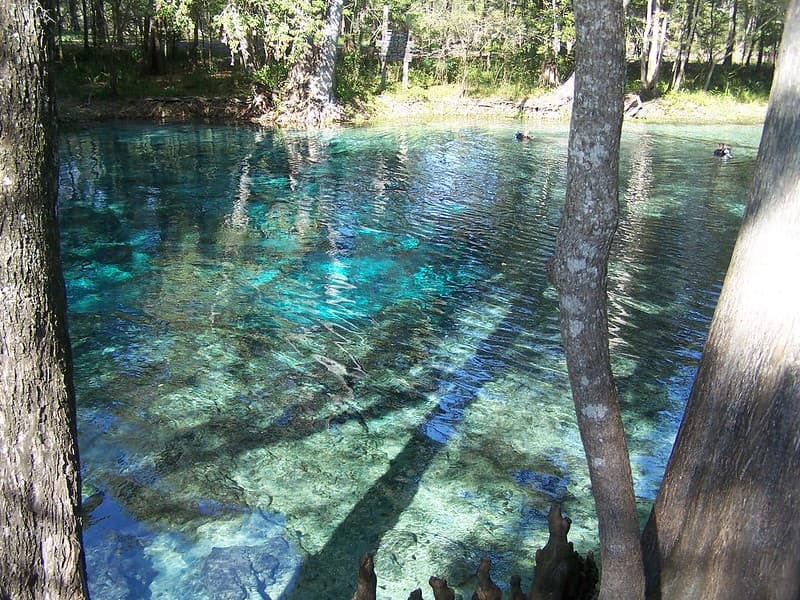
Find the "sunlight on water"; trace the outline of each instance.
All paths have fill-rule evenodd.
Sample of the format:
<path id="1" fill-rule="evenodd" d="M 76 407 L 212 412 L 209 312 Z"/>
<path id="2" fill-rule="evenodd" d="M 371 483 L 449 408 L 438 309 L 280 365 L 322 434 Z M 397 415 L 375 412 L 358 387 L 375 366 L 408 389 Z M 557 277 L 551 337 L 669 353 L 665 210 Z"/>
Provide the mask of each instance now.
<path id="1" fill-rule="evenodd" d="M 465 598 L 471 596 L 474 571 L 482 555 L 492 556 L 494 578 L 505 584 L 515 571 L 529 585 L 534 553 L 547 539 L 546 512 L 554 500 L 574 519 L 570 536 L 581 553 L 596 547 L 596 522 L 560 348 L 556 296 L 545 275 L 563 204 L 567 131 L 563 125 L 539 127 L 535 142 L 515 142 L 513 123 L 478 126 L 446 124 L 283 133 L 246 128 L 111 126 L 62 135 L 60 209 L 76 373 L 89 577 L 93 598 L 230 598 L 343 599 L 352 596 L 360 553 L 375 550 L 380 597 L 403 600 L 433 574 L 447 578 Z M 622 214 L 609 282 L 612 347 L 642 516 L 653 500 L 674 438 L 738 226 L 754 165 L 759 127 L 625 126 L 621 164 Z M 720 138 L 734 145 L 734 157 L 726 162 L 710 155 Z"/>

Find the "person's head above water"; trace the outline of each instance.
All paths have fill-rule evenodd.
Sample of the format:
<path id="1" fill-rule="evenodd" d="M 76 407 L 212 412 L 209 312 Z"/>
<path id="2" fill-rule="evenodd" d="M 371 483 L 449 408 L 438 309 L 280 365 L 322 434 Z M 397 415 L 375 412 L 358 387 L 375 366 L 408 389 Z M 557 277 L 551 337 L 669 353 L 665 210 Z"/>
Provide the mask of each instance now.
<path id="1" fill-rule="evenodd" d="M 728 157 L 732 156 L 732 152 L 730 144 L 719 142 L 717 149 L 714 150 L 714 156 Z"/>
<path id="2" fill-rule="evenodd" d="M 521 132 L 517 132 L 515 135 L 515 139 L 521 141 L 528 141 L 533 139 L 533 136 L 528 134 L 528 129 L 526 128 Z"/>

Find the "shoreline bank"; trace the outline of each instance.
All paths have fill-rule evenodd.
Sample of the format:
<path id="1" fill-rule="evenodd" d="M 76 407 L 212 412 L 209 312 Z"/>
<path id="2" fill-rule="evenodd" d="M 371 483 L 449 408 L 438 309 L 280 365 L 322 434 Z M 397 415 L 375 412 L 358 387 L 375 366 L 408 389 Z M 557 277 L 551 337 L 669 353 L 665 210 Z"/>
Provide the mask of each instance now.
<path id="1" fill-rule="evenodd" d="M 274 116 L 245 98 L 192 96 L 188 97 L 153 97 L 137 99 L 109 98 L 78 100 L 68 97 L 57 99 L 59 123 L 66 125 L 96 122 L 127 121 L 141 121 L 157 123 L 180 123 L 249 124 L 274 127 Z M 473 98 L 454 95 L 432 99 L 422 95 L 400 98 L 388 93 L 375 98 L 371 106 L 355 115 L 342 125 L 365 125 L 395 121 L 435 118 L 488 118 L 518 120 L 522 123 L 569 121 L 569 106 L 553 111 L 536 109 L 536 104 L 529 98 L 518 100 L 506 98 Z M 758 124 L 765 120 L 767 102 L 739 102 L 724 98 L 704 104 L 694 101 L 692 96 L 663 97 L 644 102 L 638 114 L 632 117 L 626 117 L 626 121 L 647 123 Z"/>

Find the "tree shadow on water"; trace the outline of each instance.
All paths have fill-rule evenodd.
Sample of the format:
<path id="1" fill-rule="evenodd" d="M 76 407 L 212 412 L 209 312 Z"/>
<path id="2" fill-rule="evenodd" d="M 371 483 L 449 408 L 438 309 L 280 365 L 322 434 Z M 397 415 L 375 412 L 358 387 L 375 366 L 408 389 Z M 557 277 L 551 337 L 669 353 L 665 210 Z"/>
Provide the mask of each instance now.
<path id="1" fill-rule="evenodd" d="M 499 376 L 507 367 L 503 361 L 497 360 L 498 348 L 509 345 L 509 331 L 515 331 L 520 318 L 520 306 L 512 305 L 511 310 L 486 338 L 481 341 L 473 355 L 451 376 L 449 386 L 441 396 L 437 405 L 415 429 L 405 446 L 390 463 L 386 471 L 357 502 L 347 516 L 335 529 L 324 546 L 316 553 L 306 559 L 297 574 L 294 587 L 284 595 L 284 600 L 307 600 L 323 598 L 350 598 L 356 586 L 358 570 L 358 557 L 366 551 L 374 552 L 378 549 L 383 536 L 394 528 L 403 512 L 410 506 L 419 488 L 420 481 L 439 453 L 447 449 L 449 439 L 463 419 L 464 412 L 476 398 L 484 385 Z"/>

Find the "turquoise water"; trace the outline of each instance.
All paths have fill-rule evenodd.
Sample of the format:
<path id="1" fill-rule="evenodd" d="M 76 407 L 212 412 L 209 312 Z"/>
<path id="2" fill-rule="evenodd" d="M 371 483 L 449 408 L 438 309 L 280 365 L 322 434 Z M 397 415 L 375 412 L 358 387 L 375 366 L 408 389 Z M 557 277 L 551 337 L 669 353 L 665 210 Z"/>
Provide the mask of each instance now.
<path id="1" fill-rule="evenodd" d="M 574 521 L 570 536 L 581 553 L 596 548 L 596 521 L 559 343 L 556 294 L 544 275 L 563 205 L 567 133 L 565 125 L 539 127 L 534 142 L 514 142 L 514 124 L 438 124 L 295 133 L 228 127 L 115 125 L 62 134 L 60 209 L 77 390 L 90 588 L 94 598 L 219 598 L 350 599 L 355 585 L 358 555 L 375 550 L 380 598 L 403 600 L 433 574 L 448 579 L 466 599 L 471 596 L 479 557 L 492 556 L 494 578 L 504 585 L 514 572 L 529 586 L 534 554 L 547 540 L 546 511 L 554 499 Z M 626 126 L 621 154 L 622 210 L 609 284 L 613 352 L 642 516 L 648 512 L 671 447 L 741 217 L 760 135 L 759 127 Z M 731 161 L 712 157 L 718 139 L 734 145 Z"/>

